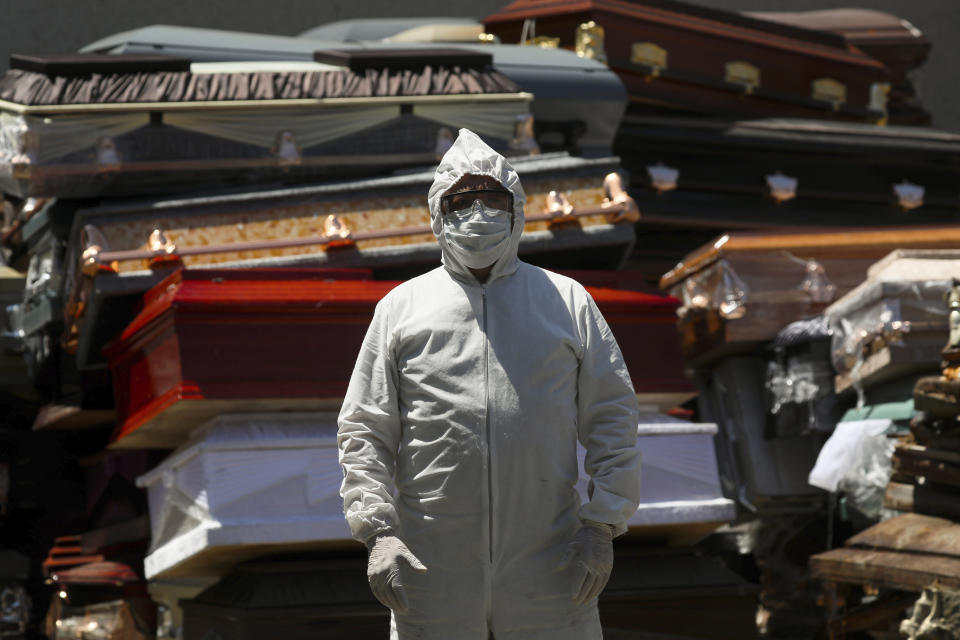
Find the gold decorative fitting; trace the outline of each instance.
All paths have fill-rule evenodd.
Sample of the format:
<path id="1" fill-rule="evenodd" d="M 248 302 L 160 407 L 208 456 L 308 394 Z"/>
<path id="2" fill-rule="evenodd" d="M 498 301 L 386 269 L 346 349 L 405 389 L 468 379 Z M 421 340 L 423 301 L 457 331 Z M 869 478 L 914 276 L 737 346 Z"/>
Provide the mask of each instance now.
<path id="1" fill-rule="evenodd" d="M 335 214 L 329 214 L 324 221 L 324 235 L 330 238 L 343 239 L 349 238 L 352 234 L 352 232 L 346 224 Z"/>
<path id="2" fill-rule="evenodd" d="M 775 172 L 777 173 L 766 176 L 766 181 L 771 197 L 779 204 L 790 200 L 796 197 L 796 191 L 798 184 L 798 179 L 783 174 L 779 171 Z"/>
<path id="3" fill-rule="evenodd" d="M 635 201 L 625 190 L 622 177 L 617 172 L 612 172 L 605 177 L 603 183 L 605 198 L 600 207 L 605 208 L 618 207 L 618 211 L 610 214 L 608 221 L 612 223 L 621 222 L 637 222 L 641 216 L 639 209 Z"/>
<path id="4" fill-rule="evenodd" d="M 580 220 L 574 215 L 575 207 L 562 192 L 554 191 L 550 191 L 546 199 L 544 212 L 550 214 L 554 217 L 548 221 L 548 228 L 551 230 L 568 227 L 581 227 Z"/>
<path id="5" fill-rule="evenodd" d="M 541 35 L 542 36 L 537 36 L 527 40 L 524 44 L 530 46 L 536 46 L 547 49 L 557 49 L 560 45 L 560 38 Z"/>
<path id="6" fill-rule="evenodd" d="M 180 261 L 177 251 L 176 245 L 168 239 L 163 231 L 159 229 L 155 229 L 151 234 L 148 241 L 148 249 L 152 255 L 149 261 L 150 268 L 168 263 Z"/>
<path id="7" fill-rule="evenodd" d="M 888 114 L 887 106 L 891 87 L 890 83 L 879 82 L 870 84 L 870 101 L 868 107 L 870 110 L 882 113 L 882 117 L 876 123 L 884 126 L 887 122 Z"/>
<path id="8" fill-rule="evenodd" d="M 924 202 L 925 188 L 920 185 L 914 184 L 906 180 L 892 186 L 894 192 L 897 198 L 898 204 L 904 212 L 912 210 L 921 207 Z"/>
<path id="9" fill-rule="evenodd" d="M 544 213 L 548 213 L 556 217 L 571 216 L 576 208 L 572 205 L 564 193 L 553 190 L 549 192 L 545 202 Z"/>
<path id="10" fill-rule="evenodd" d="M 844 84 L 832 78 L 822 78 L 812 82 L 812 99 L 819 100 L 831 103 L 833 110 L 838 110 L 847 100 L 847 90 Z"/>
<path id="11" fill-rule="evenodd" d="M 668 54 L 667 50 L 651 42 L 642 42 L 632 44 L 631 63 L 644 65 L 652 68 L 651 78 L 659 76 L 662 71 L 668 68 Z"/>
<path id="12" fill-rule="evenodd" d="M 605 64 L 608 60 L 605 51 L 605 33 L 603 27 L 591 20 L 578 26 L 575 37 L 575 48 L 576 54 L 580 57 L 588 59 L 592 59 Z"/>
<path id="13" fill-rule="evenodd" d="M 301 149 L 293 133 L 288 130 L 281 130 L 276 135 L 272 152 L 278 163 L 282 165 L 293 165 L 300 164 L 302 157 Z"/>
<path id="14" fill-rule="evenodd" d="M 92 277 L 101 272 L 109 272 L 114 273 L 118 270 L 116 263 L 106 264 L 101 263 L 99 256 L 102 252 L 109 251 L 109 245 L 103 233 L 95 225 L 85 225 L 81 232 L 81 243 L 84 248 L 81 255 L 80 268 L 84 275 Z"/>
<path id="15" fill-rule="evenodd" d="M 677 169 L 663 165 L 660 161 L 656 165 L 647 167 L 647 171 L 651 187 L 659 194 L 676 189 L 678 180 L 679 172 Z"/>
<path id="16" fill-rule="evenodd" d="M 728 83 L 737 84 L 742 86 L 745 94 L 750 95 L 760 86 L 760 69 L 747 61 L 732 61 L 725 64 L 725 78 Z"/>

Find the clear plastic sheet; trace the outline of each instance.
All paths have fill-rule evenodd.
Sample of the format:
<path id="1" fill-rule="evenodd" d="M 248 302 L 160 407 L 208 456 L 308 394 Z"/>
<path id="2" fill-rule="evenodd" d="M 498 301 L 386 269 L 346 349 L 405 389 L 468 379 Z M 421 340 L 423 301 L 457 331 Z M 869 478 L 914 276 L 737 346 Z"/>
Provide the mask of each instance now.
<path id="1" fill-rule="evenodd" d="M 888 346 L 903 346 L 909 335 L 920 333 L 948 335 L 948 311 L 943 300 L 952 283 L 947 280 L 929 280 L 925 281 L 877 282 L 856 289 L 826 310 L 833 334 L 831 347 L 833 364 L 838 372 L 855 372 L 868 356 Z"/>
<path id="2" fill-rule="evenodd" d="M 82 197 L 170 189 L 171 176 L 182 170 L 238 179 L 252 173 L 281 171 L 282 177 L 343 172 L 353 164 L 366 173 L 375 170 L 434 162 L 437 146 L 446 129 L 469 125 L 500 151 L 508 153 L 518 117 L 529 116 L 529 103 L 522 97 L 501 100 L 470 101 L 453 98 L 433 104 L 417 104 L 413 113 L 402 113 L 402 98 L 384 103 L 241 109 L 227 107 L 214 109 L 60 114 L 41 116 L 0 111 L 0 189 L 17 197 L 38 196 Z"/>
<path id="3" fill-rule="evenodd" d="M 808 478 L 809 484 L 831 492 L 843 491 L 847 497 L 848 504 L 869 519 L 879 519 L 883 513 L 883 497 L 892 472 L 891 459 L 895 446 L 893 440 L 885 435 L 894 427 L 891 420 L 864 420 L 839 423 L 830 438 L 826 441 Z"/>
<path id="4" fill-rule="evenodd" d="M 751 303 L 758 304 L 788 302 L 799 302 L 822 303 L 829 302 L 836 294 L 837 288 L 830 280 L 824 267 L 816 260 L 799 258 L 784 250 L 760 257 L 754 255 L 752 268 L 749 273 L 740 273 L 727 259 L 721 258 L 672 287 L 670 293 L 684 302 L 677 312 L 681 318 L 693 309 L 715 309 L 725 319 L 739 319 L 747 314 Z"/>
<path id="5" fill-rule="evenodd" d="M 707 268 L 693 275 L 671 290 L 671 294 L 681 299 L 682 303 L 677 312 L 681 318 L 690 310 L 699 309 L 716 309 L 724 318 L 733 319 L 742 317 L 745 313 L 751 290 L 726 260 L 720 260 Z"/>
<path id="6" fill-rule="evenodd" d="M 830 334 L 828 324 L 823 316 L 819 316 L 791 323 L 782 329 L 769 345 L 771 356 L 767 363 L 765 386 L 768 394 L 768 412 L 767 437 L 788 437 L 815 432 L 830 433 L 843 413 L 844 404 L 834 391 L 834 372 L 830 362 Z"/>

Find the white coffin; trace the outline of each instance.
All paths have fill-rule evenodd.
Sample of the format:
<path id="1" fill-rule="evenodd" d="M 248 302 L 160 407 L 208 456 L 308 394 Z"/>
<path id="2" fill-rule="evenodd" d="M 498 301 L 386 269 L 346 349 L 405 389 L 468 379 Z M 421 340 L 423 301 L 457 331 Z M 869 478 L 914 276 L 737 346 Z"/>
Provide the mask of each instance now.
<path id="1" fill-rule="evenodd" d="M 221 415 L 208 423 L 185 445 L 137 482 L 148 491 L 151 525 L 151 549 L 144 562 L 147 578 L 217 575 L 246 559 L 283 551 L 339 548 L 352 544 L 339 493 L 342 473 L 337 460 L 335 414 L 274 413 L 270 414 Z M 674 422 L 640 424 L 638 444 L 642 454 L 642 505 L 629 523 L 632 534 L 683 542 L 694 540 L 734 517 L 734 504 L 721 495 L 713 442 L 716 425 Z M 582 477 L 578 487 L 586 500 L 588 479 Z"/>
<path id="2" fill-rule="evenodd" d="M 708 423 L 691 423 L 660 414 L 641 414 L 636 447 L 641 451 L 641 500 L 638 510 L 628 522 L 629 536 L 661 538 L 672 544 L 688 544 L 709 533 L 717 527 L 734 519 L 736 512 L 735 502 L 723 497 L 717 465 L 714 438 L 718 426 Z M 582 501 L 587 501 L 589 481 L 583 472 L 585 450 L 578 445 L 581 474 L 578 486 Z"/>
<path id="3" fill-rule="evenodd" d="M 146 577 L 165 576 L 215 575 L 245 559 L 282 550 L 325 548 L 333 541 L 350 541 L 350 531 L 343 517 L 339 488 L 342 476 L 337 457 L 335 413 L 222 414 L 199 429 L 195 437 L 148 473 L 138 478 L 138 485 L 147 489 L 151 524 L 151 548 L 145 560 Z"/>

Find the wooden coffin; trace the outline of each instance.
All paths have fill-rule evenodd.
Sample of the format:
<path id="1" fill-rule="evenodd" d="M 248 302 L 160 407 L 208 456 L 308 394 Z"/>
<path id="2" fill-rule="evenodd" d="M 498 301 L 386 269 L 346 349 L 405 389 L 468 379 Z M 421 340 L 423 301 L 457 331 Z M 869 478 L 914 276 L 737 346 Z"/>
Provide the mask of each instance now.
<path id="1" fill-rule="evenodd" d="M 780 329 L 791 322 L 823 311 L 829 303 L 844 295 L 865 280 L 869 266 L 896 249 L 944 249 L 954 247 L 960 239 L 960 227 L 948 226 L 848 229 L 825 232 L 749 232 L 731 233 L 687 255 L 684 260 L 661 278 L 660 287 L 682 300 L 678 324 L 684 356 L 690 366 L 704 366 L 725 354 L 748 351 L 773 338 Z"/>
<path id="2" fill-rule="evenodd" d="M 356 65 L 349 55 L 324 58 L 330 62 L 197 63 L 181 57 L 80 54 L 69 56 L 12 56 L 12 68 L 0 77 L 0 128 L 11 149 L 0 158 L 0 188 L 19 197 L 36 196 L 82 197 L 188 191 L 199 188 L 270 181 L 311 181 L 345 175 L 362 175 L 433 163 L 460 126 L 470 126 L 502 153 L 509 153 L 516 136 L 517 117 L 529 116 L 530 95 L 492 68 L 491 54 L 436 47 L 401 60 L 386 49 Z"/>
<path id="3" fill-rule="evenodd" d="M 193 439 L 137 481 L 148 493 L 152 542 L 143 563 L 149 579 L 221 575 L 241 561 L 269 554 L 354 548 L 338 491 L 343 473 L 338 461 L 335 413 L 288 413 L 222 414 L 199 428 Z M 640 507 L 628 521 L 628 538 L 675 546 L 690 545 L 736 517 L 734 502 L 722 496 L 714 446 L 715 425 L 691 424 L 661 416 L 657 423 L 647 414 L 639 426 L 637 447 L 643 454 Z M 582 475 L 577 485 L 582 500 L 588 501 L 588 478 Z"/>
<path id="4" fill-rule="evenodd" d="M 931 43 L 920 30 L 908 21 L 898 16 L 870 9 L 842 8 L 793 12 L 749 12 L 745 15 L 764 20 L 779 22 L 797 27 L 831 32 L 842 36 L 848 45 L 855 47 L 886 65 L 891 75 L 891 88 L 888 98 L 889 121 L 893 123 L 926 125 L 930 123 L 930 114 L 923 109 L 912 82 L 908 76 L 909 72 L 921 66 L 926 60 L 931 48 Z"/>
<path id="5" fill-rule="evenodd" d="M 329 271 L 252 269 L 238 270 L 198 270 L 179 269 L 145 295 L 142 311 L 105 352 L 111 370 L 118 423 L 111 446 L 121 448 L 177 447 L 191 430 L 218 413 L 244 411 L 338 409 L 376 302 L 399 282 L 364 280 L 329 280 Z M 692 387 L 683 374 L 673 325 L 676 300 L 632 291 L 588 287 L 621 346 L 638 396 L 670 405 L 689 397 Z"/>
<path id="6" fill-rule="evenodd" d="M 355 280 L 327 281 L 324 275 L 302 271 L 239 270 L 201 271 L 179 270 L 151 290 L 144 298 L 143 310 L 105 352 L 112 374 L 118 421 L 113 446 L 170 448 L 179 445 L 191 430 L 214 415 L 227 411 L 316 409 L 337 407 L 346 387 L 360 345 L 377 301 L 398 283 Z"/>
<path id="7" fill-rule="evenodd" d="M 619 129 L 614 150 L 631 175 L 631 192 L 643 214 L 642 226 L 670 225 L 674 233 L 708 232 L 711 228 L 718 234 L 736 230 L 811 229 L 905 225 L 954 224 L 959 171 L 952 161 L 960 151 L 960 135 L 930 128 L 897 126 L 879 127 L 854 123 L 805 119 L 726 118 L 657 114 L 626 114 Z M 920 200 L 902 204 L 896 190 L 911 185 L 924 189 Z M 793 190 L 786 189 L 774 197 L 774 180 L 796 179 Z M 676 170 L 674 182 L 657 183 L 658 172 Z"/>
<path id="8" fill-rule="evenodd" d="M 672 109 L 705 113 L 848 119 L 872 122 L 885 120 L 890 73 L 883 63 L 848 45 L 841 35 L 806 29 L 671 0 L 517 0 L 484 20 L 485 29 L 511 44 L 536 38 L 556 38 L 560 47 L 576 48 L 583 56 L 603 59 L 622 79 L 634 106 Z"/>
<path id="9" fill-rule="evenodd" d="M 142 294 L 164 277 L 162 270 L 149 271 L 158 251 L 179 255 L 187 267 L 232 267 L 315 266 L 371 270 L 379 279 L 404 279 L 431 269 L 440 263 L 440 249 L 431 230 L 425 195 L 434 177 L 433 168 L 397 176 L 353 180 L 303 187 L 235 190 L 212 196 L 172 197 L 105 204 L 75 212 L 66 261 L 75 266 L 63 293 L 69 312 L 66 342 L 75 348 L 79 369 L 104 368 L 101 350 L 106 341 L 115 338 L 132 317 L 131 310 Z M 620 169 L 616 158 L 582 159 L 560 153 L 514 160 L 528 197 L 525 213 L 527 220 L 519 249 L 520 259 L 553 269 L 610 269 L 619 267 L 636 239 L 629 215 L 617 222 L 616 206 L 604 209 L 604 203 L 619 205 L 608 198 L 604 179 Z M 551 210 L 550 191 L 561 192 L 574 209 L 557 225 L 555 219 L 563 210 Z M 85 266 L 84 250 L 95 246 L 97 264 Z M 151 242 L 152 233 L 161 229 L 168 244 Z"/>

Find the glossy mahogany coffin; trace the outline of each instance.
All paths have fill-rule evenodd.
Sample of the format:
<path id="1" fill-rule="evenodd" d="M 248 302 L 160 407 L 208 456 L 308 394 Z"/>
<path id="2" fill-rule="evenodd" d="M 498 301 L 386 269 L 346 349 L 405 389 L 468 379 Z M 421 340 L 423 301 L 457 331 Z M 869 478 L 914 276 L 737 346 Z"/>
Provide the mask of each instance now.
<path id="1" fill-rule="evenodd" d="M 362 340 L 378 300 L 399 283 L 394 281 L 330 280 L 331 270 L 281 269 L 212 270 L 178 269 L 145 295 L 142 310 L 116 341 L 104 349 L 112 374 L 118 421 L 112 446 L 118 448 L 171 448 L 180 445 L 194 428 L 218 414 L 254 411 L 337 410 L 348 383 Z M 677 299 L 602 287 L 588 287 L 616 336 L 623 351 L 638 395 L 654 402 L 689 397 L 692 387 L 682 373 L 679 344 L 674 327 Z"/>
<path id="2" fill-rule="evenodd" d="M 624 83 L 633 105 L 707 113 L 856 120 L 874 122 L 886 119 L 891 72 L 884 64 L 848 44 L 841 35 L 670 0 L 517 0 L 484 19 L 485 30 L 507 43 L 522 42 L 575 49 L 584 57 L 604 60 Z"/>

